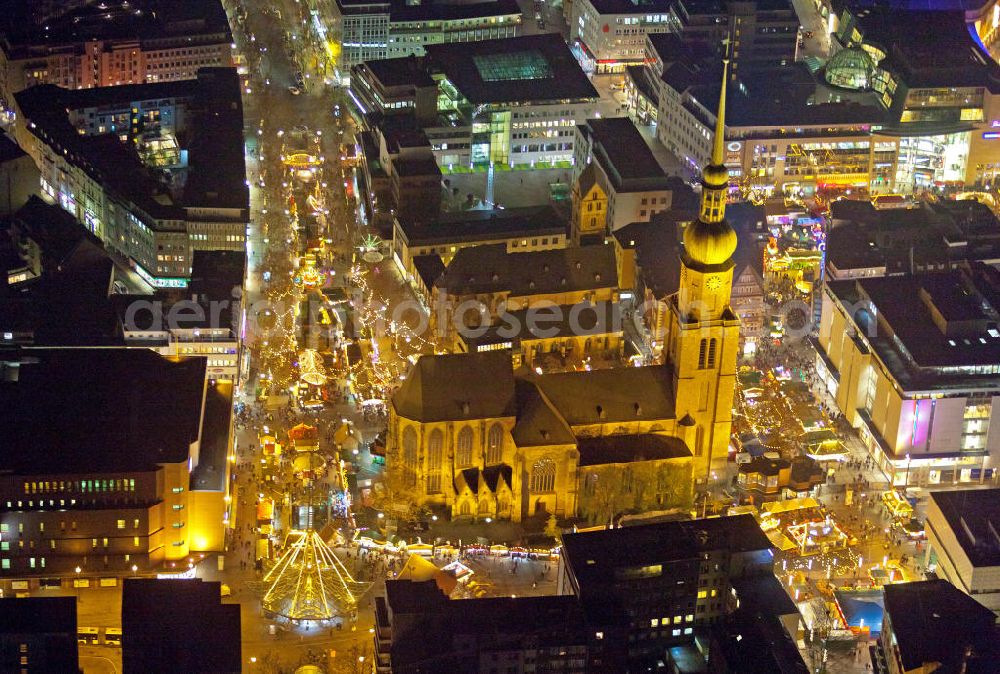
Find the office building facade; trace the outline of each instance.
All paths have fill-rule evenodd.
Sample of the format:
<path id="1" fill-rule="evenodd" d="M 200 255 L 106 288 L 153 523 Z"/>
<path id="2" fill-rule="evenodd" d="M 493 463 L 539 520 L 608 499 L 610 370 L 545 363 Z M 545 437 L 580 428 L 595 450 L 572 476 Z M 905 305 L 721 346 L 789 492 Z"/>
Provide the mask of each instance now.
<path id="1" fill-rule="evenodd" d="M 194 249 L 244 251 L 249 199 L 243 152 L 242 111 L 238 77 L 233 69 L 202 69 L 197 80 L 71 91 L 49 85 L 33 87 L 17 95 L 24 117 L 17 134 L 19 144 L 33 157 L 41 172 L 41 190 L 44 197 L 62 206 L 113 250 L 135 263 L 137 272 L 155 287 L 186 287 Z M 173 177 L 166 182 L 153 173 L 168 168 Z M 187 138 L 187 148 L 180 145 L 179 138 Z"/>

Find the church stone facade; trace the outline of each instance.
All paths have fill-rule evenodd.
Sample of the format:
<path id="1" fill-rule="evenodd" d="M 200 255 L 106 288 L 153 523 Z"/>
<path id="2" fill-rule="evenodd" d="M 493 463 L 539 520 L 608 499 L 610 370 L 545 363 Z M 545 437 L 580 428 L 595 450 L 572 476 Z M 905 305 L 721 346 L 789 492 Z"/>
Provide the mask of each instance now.
<path id="1" fill-rule="evenodd" d="M 525 369 L 514 371 L 509 351 L 423 356 L 393 398 L 390 408 L 386 463 L 389 475 L 417 504 L 447 509 L 453 518 L 508 518 L 515 521 L 543 514 L 605 522 L 620 514 L 689 505 L 693 483 L 708 484 L 721 475 L 728 457 L 739 342 L 739 319 L 730 304 L 737 236 L 725 219 L 728 178 L 723 152 L 725 93 L 724 75 L 711 164 L 704 169 L 700 216 L 684 228 L 678 291 L 671 301 L 662 365 L 537 375 Z"/>

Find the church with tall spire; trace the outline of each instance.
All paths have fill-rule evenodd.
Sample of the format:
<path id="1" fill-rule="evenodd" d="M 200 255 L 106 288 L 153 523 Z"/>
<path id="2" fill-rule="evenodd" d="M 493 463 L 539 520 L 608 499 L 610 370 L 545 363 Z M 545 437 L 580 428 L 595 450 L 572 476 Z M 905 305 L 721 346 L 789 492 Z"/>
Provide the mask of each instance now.
<path id="1" fill-rule="evenodd" d="M 665 336 L 666 360 L 672 371 L 677 400 L 677 418 L 687 417 L 694 425 L 692 452 L 694 456 L 694 475 L 698 481 L 711 480 L 713 471 L 720 476 L 728 458 L 739 346 L 739 318 L 730 305 L 737 234 L 724 218 L 730 176 L 724 164 L 725 118 L 728 59 L 724 60 L 711 163 L 703 169 L 701 201 L 698 218 L 684 227 L 678 292 L 669 306 L 668 332 Z"/>
<path id="2" fill-rule="evenodd" d="M 391 400 L 386 441 L 386 474 L 393 493 L 405 501 L 442 511 L 459 520 L 581 518 L 598 524 L 613 521 L 622 514 L 691 506 L 694 484 L 703 485 L 725 477 L 735 391 L 740 322 L 730 303 L 737 236 L 725 219 L 728 176 L 723 160 L 727 69 L 725 61 L 712 161 L 704 170 L 700 213 L 684 230 L 678 291 L 669 298 L 664 321 L 664 361 L 651 365 L 549 373 L 514 367 L 509 351 L 496 350 L 421 356 Z"/>

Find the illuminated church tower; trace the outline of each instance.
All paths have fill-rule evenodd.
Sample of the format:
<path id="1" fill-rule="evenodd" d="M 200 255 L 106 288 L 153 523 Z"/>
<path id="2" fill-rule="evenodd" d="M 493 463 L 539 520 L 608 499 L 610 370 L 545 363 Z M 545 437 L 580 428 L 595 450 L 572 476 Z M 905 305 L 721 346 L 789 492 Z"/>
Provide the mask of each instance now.
<path id="1" fill-rule="evenodd" d="M 694 455 L 694 477 L 701 484 L 716 477 L 721 480 L 726 465 L 731 429 L 739 337 L 739 319 L 730 306 L 734 262 L 732 257 L 737 245 L 737 235 L 725 219 L 728 178 L 723 155 L 728 58 L 724 64 L 711 163 L 703 169 L 703 186 L 699 218 L 686 226 L 684 231 L 679 290 L 671 305 L 667 358 L 673 369 L 677 418 L 694 427 L 691 450 Z"/>

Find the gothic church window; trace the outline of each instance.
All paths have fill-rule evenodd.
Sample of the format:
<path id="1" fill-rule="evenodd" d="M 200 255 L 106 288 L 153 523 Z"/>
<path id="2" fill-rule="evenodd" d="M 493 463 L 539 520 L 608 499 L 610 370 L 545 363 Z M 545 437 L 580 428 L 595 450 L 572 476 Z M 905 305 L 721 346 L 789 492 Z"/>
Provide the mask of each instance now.
<path id="1" fill-rule="evenodd" d="M 438 428 L 431 432 L 428 443 L 428 466 L 427 493 L 430 494 L 440 493 L 442 456 L 443 452 L 443 434 Z"/>
<path id="2" fill-rule="evenodd" d="M 416 484 L 416 468 L 417 440 L 416 433 L 413 428 L 408 426 L 403 433 L 403 468 L 405 485 L 412 486 Z"/>
<path id="3" fill-rule="evenodd" d="M 459 433 L 457 439 L 456 464 L 460 467 L 465 467 L 471 465 L 472 459 L 473 432 L 471 428 L 466 425 Z"/>
<path id="4" fill-rule="evenodd" d="M 533 493 L 545 493 L 554 491 L 556 471 L 556 464 L 550 459 L 541 459 L 533 465 L 530 481 L 530 488 Z"/>
<path id="5" fill-rule="evenodd" d="M 489 430 L 487 442 L 487 453 L 486 464 L 492 464 L 500 463 L 502 459 L 503 441 L 503 428 L 501 424 L 495 423 Z"/>

